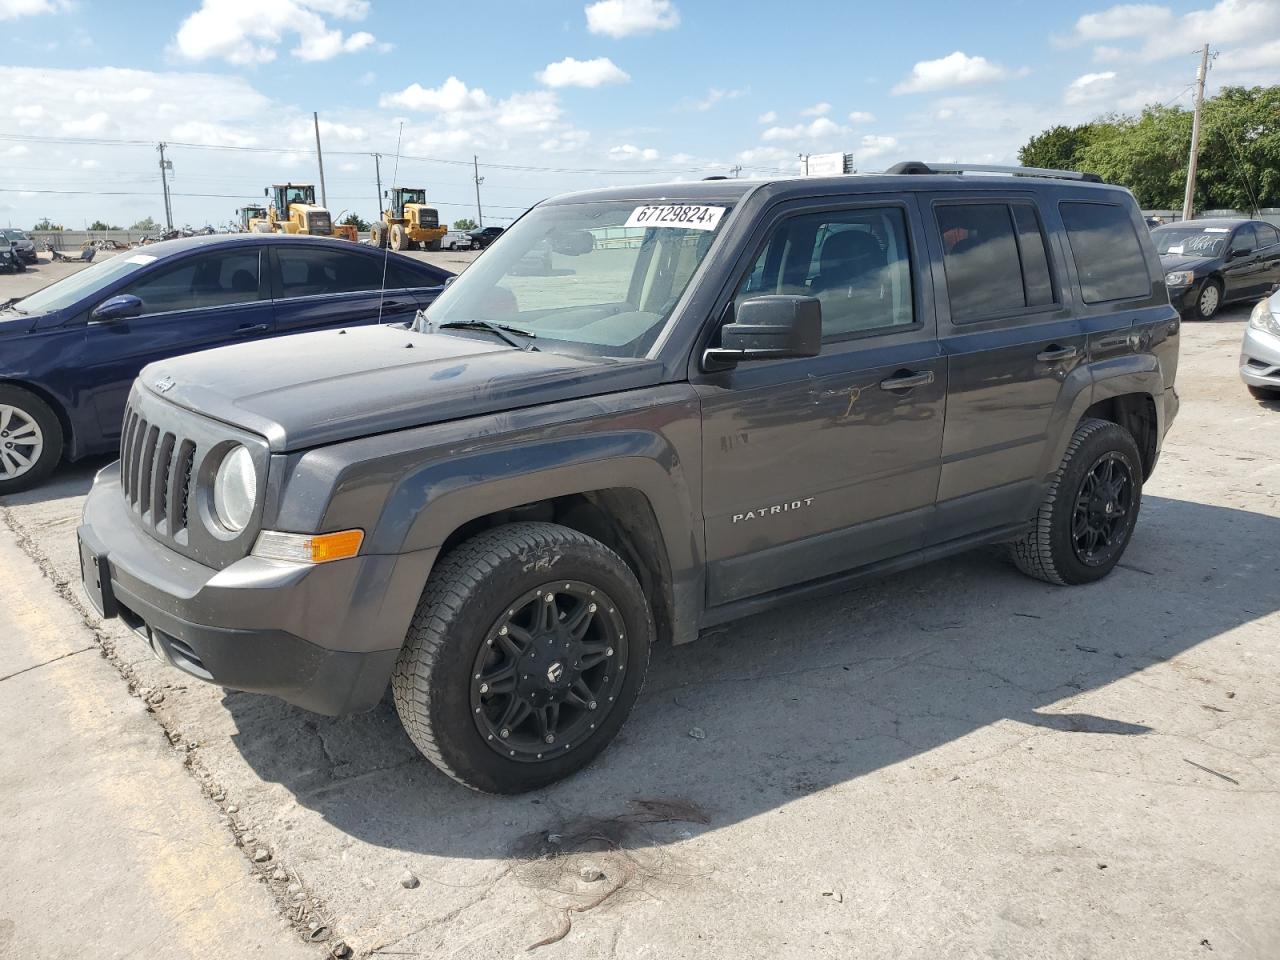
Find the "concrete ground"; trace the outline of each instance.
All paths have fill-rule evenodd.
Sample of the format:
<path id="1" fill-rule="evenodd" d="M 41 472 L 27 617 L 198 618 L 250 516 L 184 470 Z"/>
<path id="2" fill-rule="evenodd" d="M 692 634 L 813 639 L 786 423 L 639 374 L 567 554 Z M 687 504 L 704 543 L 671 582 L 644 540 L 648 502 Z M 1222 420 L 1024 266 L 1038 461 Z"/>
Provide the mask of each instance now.
<path id="1" fill-rule="evenodd" d="M 111 710 L 141 716 L 138 690 L 164 695 L 148 717 L 171 739 L 189 745 L 187 786 L 204 791 L 206 812 L 267 849 L 292 880 L 262 880 L 275 906 L 207 907 L 233 926 L 238 908 L 261 910 L 263 928 L 298 909 L 367 956 L 498 958 L 534 953 L 547 958 L 1039 958 L 1275 957 L 1280 954 L 1280 648 L 1280 406 L 1251 400 L 1234 371 L 1246 308 L 1184 328 L 1179 386 L 1184 405 L 1146 495 L 1136 536 L 1120 568 L 1102 584 L 1064 590 L 1021 577 L 993 551 L 979 551 L 736 624 L 691 646 L 655 651 L 648 683 L 625 731 L 588 771 L 544 791 L 512 799 L 476 795 L 452 783 L 415 754 L 388 701 L 362 717 L 326 720 L 269 699 L 207 686 L 159 665 L 118 621 L 99 625 L 80 597 L 73 530 L 97 461 L 63 469 L 49 485 L 0 503 L 0 519 L 20 538 L 27 560 L 0 557 L 6 599 L 24 564 L 39 564 L 127 681 L 91 713 L 107 730 Z M 37 872 L 0 877 L 0 918 L 10 912 L 15 884 L 27 884 L 22 910 L 61 909 L 70 893 L 50 842 L 30 833 L 4 843 Z M 33 662 L 66 652 L 68 629 L 27 621 L 0 631 L 4 662 Z M 67 774 L 42 757 L 5 771 L 6 796 L 53 793 Z M 128 756 L 125 739 L 63 740 L 69 758 Z M 79 701 L 50 690 L 40 724 L 76 721 Z M 136 803 L 162 809 L 183 789 L 167 782 Z M 26 955 L 57 956 L 51 935 L 25 944 Z M 181 832 L 159 829 L 158 850 L 184 850 Z M 124 814 L 108 805 L 99 814 L 105 830 Z M 156 868 L 181 884 L 176 859 Z M 58 664 L 99 663 L 91 650 Z"/>

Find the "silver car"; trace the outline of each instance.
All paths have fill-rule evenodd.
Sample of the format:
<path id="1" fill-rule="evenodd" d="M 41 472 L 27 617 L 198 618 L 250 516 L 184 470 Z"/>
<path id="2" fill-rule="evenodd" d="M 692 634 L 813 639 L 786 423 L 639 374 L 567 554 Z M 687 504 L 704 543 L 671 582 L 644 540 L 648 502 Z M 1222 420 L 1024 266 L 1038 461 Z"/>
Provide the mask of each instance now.
<path id="1" fill-rule="evenodd" d="M 1240 374 L 1252 395 L 1261 400 L 1280 400 L 1280 291 L 1257 303 L 1245 329 L 1240 362 Z"/>
<path id="2" fill-rule="evenodd" d="M 35 242 L 21 230 L 7 228 L 2 231 L 12 245 L 14 252 L 26 263 L 36 263 L 38 258 Z"/>

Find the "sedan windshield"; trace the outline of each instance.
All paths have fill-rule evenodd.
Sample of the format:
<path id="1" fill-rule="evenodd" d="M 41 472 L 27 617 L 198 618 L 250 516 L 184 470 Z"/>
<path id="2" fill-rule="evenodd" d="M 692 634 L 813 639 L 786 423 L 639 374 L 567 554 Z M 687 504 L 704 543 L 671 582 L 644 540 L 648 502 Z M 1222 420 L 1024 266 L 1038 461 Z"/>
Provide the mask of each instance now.
<path id="1" fill-rule="evenodd" d="M 1200 227 L 1166 226 L 1153 229 L 1150 235 L 1156 244 L 1159 255 L 1180 255 L 1210 258 L 1222 256 L 1231 230 L 1224 227 Z"/>
<path id="2" fill-rule="evenodd" d="M 122 254 L 99 262 L 60 280 L 17 302 L 13 307 L 21 313 L 30 314 L 53 312 L 71 306 L 97 290 L 154 262 L 158 258 L 145 254 Z"/>
<path id="3" fill-rule="evenodd" d="M 539 349 L 620 357 L 643 357 L 655 342 L 700 263 L 707 254 L 729 209 L 728 205 L 669 202 L 646 204 L 629 201 L 550 204 L 535 208 L 510 228 L 434 302 L 426 314 L 427 325 L 437 330 L 450 323 L 485 321 L 532 333 Z M 474 337 L 477 324 L 463 328 Z"/>

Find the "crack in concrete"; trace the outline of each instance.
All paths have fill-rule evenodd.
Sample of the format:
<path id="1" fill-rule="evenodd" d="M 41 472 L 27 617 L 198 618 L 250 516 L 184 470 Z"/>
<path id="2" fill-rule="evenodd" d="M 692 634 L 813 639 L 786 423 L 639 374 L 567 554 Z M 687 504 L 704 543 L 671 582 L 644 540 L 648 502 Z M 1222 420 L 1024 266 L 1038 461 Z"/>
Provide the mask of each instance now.
<path id="1" fill-rule="evenodd" d="M 2 682 L 59 661 L 91 650 L 98 649 L 97 645 L 93 644 L 82 648 L 59 655 L 42 662 L 24 668 L 13 672 L 7 675 L 0 677 L 0 682 Z"/>

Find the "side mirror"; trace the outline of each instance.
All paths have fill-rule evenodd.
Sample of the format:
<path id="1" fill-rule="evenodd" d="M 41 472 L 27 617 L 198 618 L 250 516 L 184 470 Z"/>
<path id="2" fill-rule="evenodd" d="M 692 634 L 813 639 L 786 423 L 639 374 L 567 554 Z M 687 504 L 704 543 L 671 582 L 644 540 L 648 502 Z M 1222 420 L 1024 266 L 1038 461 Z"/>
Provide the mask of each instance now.
<path id="1" fill-rule="evenodd" d="M 143 302 L 136 296 L 128 294 L 122 294 L 110 298 L 101 303 L 91 312 L 89 323 L 94 324 L 102 324 L 139 316 L 143 310 Z"/>
<path id="2" fill-rule="evenodd" d="M 1228 259 L 1235 259 L 1249 255 L 1253 252 L 1251 248 L 1236 248 L 1231 250 L 1228 255 Z"/>
<path id="3" fill-rule="evenodd" d="M 389 191 L 384 189 L 383 194 L 384 199 L 390 198 L 389 197 Z"/>
<path id="4" fill-rule="evenodd" d="M 733 364 L 743 361 L 809 357 L 820 355 L 822 334 L 821 305 L 815 297 L 788 295 L 767 295 L 749 299 L 738 305 L 735 322 L 724 325 L 721 329 L 721 346 L 704 351 L 704 365 Z"/>
<path id="5" fill-rule="evenodd" d="M 264 188 L 264 197 L 269 197 L 269 188 Z"/>

